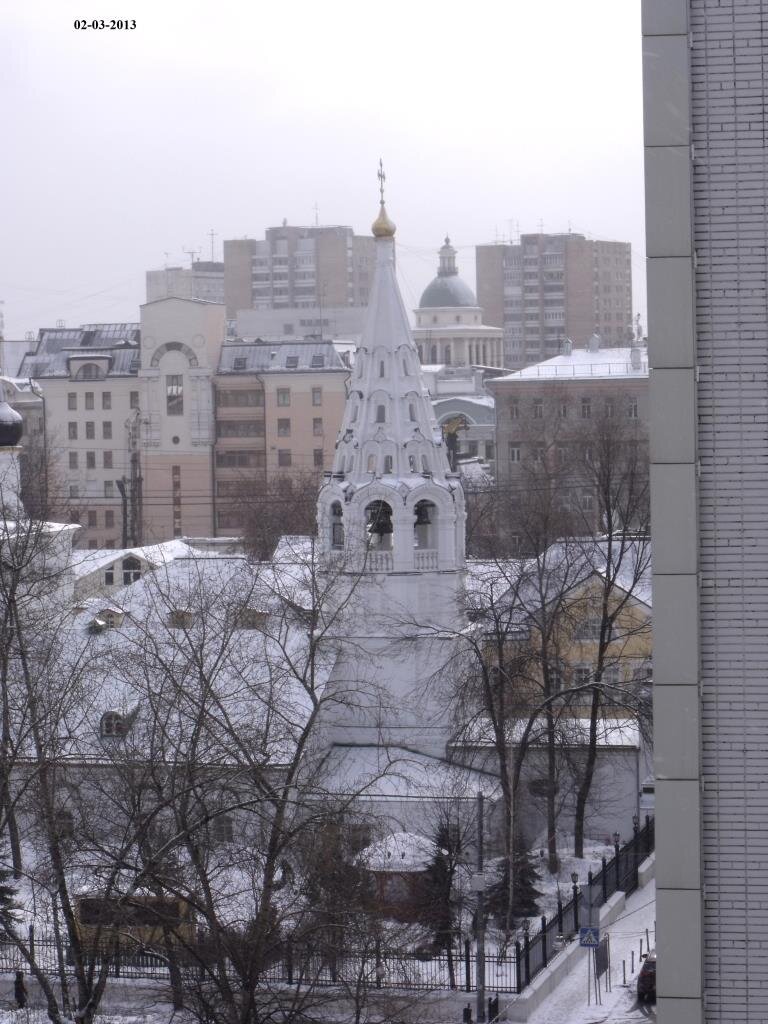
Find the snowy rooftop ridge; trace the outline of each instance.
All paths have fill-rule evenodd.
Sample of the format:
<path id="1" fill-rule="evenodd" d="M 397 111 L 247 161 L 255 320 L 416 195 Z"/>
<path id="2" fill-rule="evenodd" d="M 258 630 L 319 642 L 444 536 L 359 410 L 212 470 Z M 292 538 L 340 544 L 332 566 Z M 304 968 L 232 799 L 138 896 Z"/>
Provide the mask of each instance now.
<path id="1" fill-rule="evenodd" d="M 494 378 L 491 382 L 519 380 L 532 380 L 546 378 L 614 378 L 619 377 L 641 379 L 649 377 L 647 353 L 644 349 L 635 349 L 640 355 L 633 366 L 632 357 L 632 347 L 623 347 L 592 350 L 588 349 L 573 349 L 570 354 L 564 353 L 501 377 Z"/>

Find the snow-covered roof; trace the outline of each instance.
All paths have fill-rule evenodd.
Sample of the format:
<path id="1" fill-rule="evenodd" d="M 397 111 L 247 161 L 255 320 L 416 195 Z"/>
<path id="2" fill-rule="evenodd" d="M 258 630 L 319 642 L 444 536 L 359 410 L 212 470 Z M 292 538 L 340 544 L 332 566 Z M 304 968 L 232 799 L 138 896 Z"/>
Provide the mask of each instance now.
<path id="1" fill-rule="evenodd" d="M 636 366 L 632 365 L 632 349 L 628 347 L 602 349 L 573 349 L 570 354 L 564 353 L 500 377 L 493 378 L 487 383 L 494 384 L 499 382 L 555 378 L 559 379 L 594 378 L 627 378 L 642 379 L 648 377 L 648 360 L 646 350 L 637 349 Z"/>
<path id="2" fill-rule="evenodd" d="M 637 749 L 640 745 L 640 729 L 636 718 L 598 718 L 596 738 L 597 746 L 603 748 Z M 590 719 L 563 715 L 556 722 L 555 727 L 558 746 L 579 747 L 589 744 Z M 460 737 L 452 746 L 459 747 L 484 747 L 493 745 L 493 731 L 489 720 L 480 718 L 476 720 L 462 731 Z M 528 737 L 528 743 L 532 746 L 538 746 L 547 742 L 547 721 L 543 716 L 535 721 Z M 509 724 L 507 731 L 508 740 L 512 745 L 520 743 L 528 723 L 528 719 L 517 719 Z"/>
<path id="3" fill-rule="evenodd" d="M 189 554 L 191 549 L 186 539 L 178 538 L 153 545 L 119 549 L 73 550 L 70 566 L 76 578 L 81 578 L 128 557 L 136 557 L 154 567 L 165 564 L 173 559 Z"/>

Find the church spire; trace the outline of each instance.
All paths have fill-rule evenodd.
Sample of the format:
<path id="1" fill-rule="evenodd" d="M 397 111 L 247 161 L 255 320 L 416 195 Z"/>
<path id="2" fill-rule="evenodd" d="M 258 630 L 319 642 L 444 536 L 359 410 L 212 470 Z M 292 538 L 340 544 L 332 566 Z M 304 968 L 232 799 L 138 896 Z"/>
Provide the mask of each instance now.
<path id="1" fill-rule="evenodd" d="M 457 476 L 450 470 L 446 449 L 435 416 L 396 279 L 394 263 L 394 224 L 389 220 L 384 203 L 384 171 L 379 163 L 380 213 L 374 224 L 376 263 L 365 324 L 351 377 L 346 407 L 337 442 L 332 472 L 321 490 L 318 507 L 320 536 L 337 548 L 343 535 L 343 549 L 357 561 L 368 558 L 375 547 L 391 552 L 388 558 L 368 559 L 394 571 L 410 571 L 428 564 L 435 569 L 460 569 L 464 559 L 464 523 L 463 494 Z M 430 557 L 415 558 L 414 547 L 430 549 Z"/>

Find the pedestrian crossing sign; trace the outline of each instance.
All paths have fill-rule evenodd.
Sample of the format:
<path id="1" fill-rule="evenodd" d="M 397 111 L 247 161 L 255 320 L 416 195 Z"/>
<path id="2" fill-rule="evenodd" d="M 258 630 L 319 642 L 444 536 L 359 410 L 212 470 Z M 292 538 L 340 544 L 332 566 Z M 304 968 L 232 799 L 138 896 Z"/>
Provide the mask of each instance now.
<path id="1" fill-rule="evenodd" d="M 598 927 L 585 926 L 580 928 L 579 937 L 579 946 L 589 948 L 597 948 L 600 942 L 599 929 Z"/>

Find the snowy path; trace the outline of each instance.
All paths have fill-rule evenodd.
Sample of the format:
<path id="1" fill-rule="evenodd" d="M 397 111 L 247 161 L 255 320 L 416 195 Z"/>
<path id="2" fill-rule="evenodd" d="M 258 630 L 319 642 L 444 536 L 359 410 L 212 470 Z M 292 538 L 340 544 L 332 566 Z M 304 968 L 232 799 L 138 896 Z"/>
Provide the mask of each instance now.
<path id="1" fill-rule="evenodd" d="M 595 1006 L 593 992 L 591 1006 L 587 1007 L 587 953 L 579 957 L 574 968 L 557 989 L 529 1018 L 529 1024 L 626 1024 L 647 1020 L 656 1021 L 655 1005 L 646 1003 L 638 1004 L 636 996 L 636 981 L 641 937 L 645 953 L 645 933 L 647 927 L 652 949 L 655 945 L 654 933 L 655 921 L 655 884 L 651 882 L 631 896 L 623 913 L 607 930 L 611 938 L 612 992 L 602 994 L 602 1005 Z M 627 989 L 622 986 L 622 959 L 627 964 Z M 635 953 L 635 975 L 630 975 L 631 950 Z"/>

